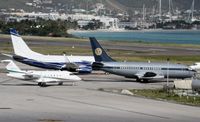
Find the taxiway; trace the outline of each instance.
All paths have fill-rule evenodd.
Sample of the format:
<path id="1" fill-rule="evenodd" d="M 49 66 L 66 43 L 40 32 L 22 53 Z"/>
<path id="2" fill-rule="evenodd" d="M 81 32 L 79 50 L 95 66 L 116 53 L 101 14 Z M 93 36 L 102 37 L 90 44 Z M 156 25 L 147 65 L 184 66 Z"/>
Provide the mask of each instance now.
<path id="1" fill-rule="evenodd" d="M 144 84 L 138 83 L 133 80 L 117 76 L 111 75 L 101 74 L 80 75 L 84 80 L 76 83 L 76 86 L 72 86 L 69 84 L 65 84 L 62 86 L 57 86 L 56 84 L 52 84 L 47 87 L 43 88 L 39 87 L 36 83 L 34 83 L 12 79 L 6 76 L 3 70 L 1 69 L 0 78 L 0 121 L 5 122 L 17 122 L 15 121 L 26 122 L 28 121 L 33 122 L 37 121 L 42 122 L 54 121 L 59 122 L 102 122 L 142 122 L 146 121 L 151 122 L 186 122 L 190 121 L 195 122 L 199 122 L 200 118 L 199 114 L 200 112 L 200 108 L 185 105 L 181 105 L 173 103 L 148 99 L 137 97 L 111 93 L 99 91 L 98 89 L 103 88 L 119 89 L 140 88 L 160 88 L 166 83 L 162 83 L 164 82 Z M 1 63 L 0 68 L 2 69 L 3 65 Z M 31 67 L 25 66 L 26 69 Z"/>

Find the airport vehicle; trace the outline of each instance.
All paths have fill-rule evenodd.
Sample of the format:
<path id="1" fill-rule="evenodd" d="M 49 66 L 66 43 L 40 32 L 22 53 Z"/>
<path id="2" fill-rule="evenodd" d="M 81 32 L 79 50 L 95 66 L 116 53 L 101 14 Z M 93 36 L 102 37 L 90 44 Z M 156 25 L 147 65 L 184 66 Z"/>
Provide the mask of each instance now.
<path id="1" fill-rule="evenodd" d="M 192 65 L 190 67 L 195 70 L 200 70 L 200 62 L 197 62 Z"/>
<path id="2" fill-rule="evenodd" d="M 94 70 L 95 69 L 98 70 L 102 70 L 109 73 L 118 75 L 123 76 L 127 78 L 134 78 L 138 81 L 148 82 L 150 80 L 154 79 L 173 78 L 179 78 L 183 79 L 186 78 L 190 78 L 197 72 L 188 67 L 184 65 L 180 64 L 172 64 L 168 62 L 164 63 L 160 63 L 142 62 L 118 62 L 109 57 L 105 51 L 94 37 L 90 37 L 90 41 L 92 48 L 93 54 L 95 58 L 95 61 L 92 66 Z"/>
<path id="3" fill-rule="evenodd" d="M 91 66 L 94 61 L 94 57 L 92 56 L 74 56 L 56 55 L 44 55 L 33 51 L 28 47 L 24 41 L 20 36 L 15 29 L 10 29 L 10 32 L 13 46 L 14 50 L 14 55 L 11 57 L 15 60 L 29 65 L 38 67 L 43 68 L 49 69 L 64 70 L 73 71 L 77 71 L 80 73 L 91 73 L 92 69 L 92 67 Z"/>
<path id="4" fill-rule="evenodd" d="M 174 80 L 174 86 L 176 89 L 191 90 L 195 91 L 200 93 L 200 79 L 196 78 L 191 78 L 193 79 L 186 79 L 182 80 L 180 79 Z"/>
<path id="5" fill-rule="evenodd" d="M 0 62 L 7 63 L 9 64 L 6 67 L 6 68 L 8 72 L 7 76 L 14 78 L 28 81 L 32 81 L 37 82 L 39 86 L 43 87 L 46 86 L 46 83 L 50 83 L 57 82 L 59 86 L 63 84 L 63 82 L 72 82 L 79 81 L 82 79 L 72 73 L 68 71 L 34 71 L 32 70 L 28 71 L 22 70 L 11 60 L 4 60 Z"/>

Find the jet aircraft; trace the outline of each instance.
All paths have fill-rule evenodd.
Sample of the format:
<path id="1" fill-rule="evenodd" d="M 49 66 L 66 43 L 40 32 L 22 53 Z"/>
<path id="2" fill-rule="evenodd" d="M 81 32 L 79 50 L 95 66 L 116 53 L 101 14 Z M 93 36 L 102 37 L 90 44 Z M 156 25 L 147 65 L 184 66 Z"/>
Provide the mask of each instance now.
<path id="1" fill-rule="evenodd" d="M 32 66 L 49 69 L 64 70 L 73 71 L 77 71 L 80 73 L 91 73 L 92 69 L 91 65 L 94 61 L 94 57 L 92 56 L 74 56 L 56 55 L 45 55 L 32 51 L 23 40 L 15 29 L 10 29 L 10 32 L 13 46 L 14 50 L 14 55 L 10 56 L 15 60 Z"/>
<path id="2" fill-rule="evenodd" d="M 28 71 L 22 70 L 11 60 L 3 60 L 0 62 L 4 63 L 8 63 L 8 66 L 7 64 L 6 68 L 8 72 L 7 76 L 14 78 L 28 81 L 32 81 L 37 82 L 39 86 L 43 87 L 46 86 L 46 83 L 50 83 L 57 82 L 59 86 L 63 84 L 63 82 L 72 82 L 79 81 L 82 79 L 72 73 L 68 71 L 36 71 L 30 70 Z"/>
<path id="3" fill-rule="evenodd" d="M 98 70 L 102 70 L 109 73 L 126 77 L 127 78 L 134 78 L 138 81 L 148 82 L 150 80 L 155 79 L 172 78 L 181 78 L 179 79 L 189 78 L 193 77 L 196 71 L 192 70 L 192 69 L 185 65 L 179 64 L 166 63 L 162 63 L 140 62 L 118 62 L 114 60 L 109 56 L 107 54 L 105 51 L 94 37 L 89 37 L 95 61 L 92 66 L 94 70 L 95 69 Z"/>

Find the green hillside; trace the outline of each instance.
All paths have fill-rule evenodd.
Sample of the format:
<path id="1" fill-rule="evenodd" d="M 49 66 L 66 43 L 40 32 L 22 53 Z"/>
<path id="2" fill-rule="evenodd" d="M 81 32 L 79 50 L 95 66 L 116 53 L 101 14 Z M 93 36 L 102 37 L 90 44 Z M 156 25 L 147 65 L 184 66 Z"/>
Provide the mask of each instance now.
<path id="1" fill-rule="evenodd" d="M 120 9 L 138 9 L 142 8 L 143 4 L 145 4 L 147 8 L 152 8 L 153 6 L 157 7 L 158 5 L 158 0 L 53 0 L 53 4 L 51 6 L 57 5 L 59 3 L 64 4 L 73 8 L 86 8 L 86 6 L 92 7 L 91 6 L 98 2 L 101 2 L 105 4 L 109 7 L 112 8 L 112 7 Z M 0 0 L 0 9 L 5 8 L 14 8 L 19 9 L 21 8 L 27 10 L 33 10 L 34 8 L 26 6 L 25 3 L 28 2 L 32 2 L 32 0 Z M 174 8 L 185 9 L 185 10 L 190 8 L 192 3 L 192 0 L 173 0 L 173 4 Z M 168 0 L 162 0 L 162 5 L 164 9 L 167 9 L 168 7 Z M 195 0 L 195 9 L 200 9 L 200 0 Z"/>
<path id="2" fill-rule="evenodd" d="M 152 6 L 158 5 L 158 0 L 115 0 L 118 2 L 121 4 L 122 4 L 128 7 L 137 8 L 142 8 L 143 4 L 146 4 L 144 5 L 150 8 L 152 8 Z M 174 8 L 177 7 L 180 9 L 189 9 L 191 6 L 193 0 L 172 0 L 173 2 L 173 6 Z M 162 0 L 162 5 L 164 9 L 168 9 L 169 1 L 170 0 Z M 195 9 L 200 9 L 200 0 L 195 0 Z"/>
<path id="3" fill-rule="evenodd" d="M 29 8 L 25 6 L 25 3 L 33 0 L 0 0 L 0 8 L 6 8 L 4 9 L 9 8 Z"/>

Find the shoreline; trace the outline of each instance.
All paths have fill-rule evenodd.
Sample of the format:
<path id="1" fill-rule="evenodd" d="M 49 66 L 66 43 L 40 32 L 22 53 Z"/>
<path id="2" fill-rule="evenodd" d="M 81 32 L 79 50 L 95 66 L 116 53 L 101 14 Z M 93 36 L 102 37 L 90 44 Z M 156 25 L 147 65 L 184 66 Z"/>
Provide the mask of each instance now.
<path id="1" fill-rule="evenodd" d="M 68 38 L 64 37 L 54 37 L 38 36 L 23 35 L 21 36 L 25 41 L 29 42 L 30 41 L 34 41 L 32 40 L 40 42 L 46 41 L 45 42 L 47 41 L 50 42 L 56 41 L 57 42 L 87 42 L 89 41 L 89 39 L 85 37 L 86 38 L 78 37 L 72 37 Z M 153 42 L 154 41 L 148 42 L 140 40 L 131 40 L 133 41 L 125 40 L 115 40 L 114 42 L 116 43 L 125 44 L 131 44 L 148 45 L 154 45 L 161 46 L 178 47 L 185 47 L 196 48 L 200 48 L 200 45 L 198 44 L 185 44 L 171 43 L 155 42 L 157 41 Z M 10 44 L 11 39 L 9 34 L 0 34 L 0 43 L 3 44 L 9 42 Z M 98 40 L 100 41 L 104 41 L 106 43 L 114 43 L 112 42 L 114 41 L 107 40 Z"/>
<path id="2" fill-rule="evenodd" d="M 110 33 L 108 32 L 112 33 L 115 32 L 113 33 L 128 32 L 188 32 L 186 31 L 191 32 L 200 32 L 200 29 L 151 29 L 135 30 L 126 30 L 118 29 L 120 30 L 116 29 L 117 30 L 106 29 L 90 30 L 82 30 L 78 29 L 78 30 L 71 29 L 67 31 L 69 34 L 78 33 L 89 33 L 102 32 L 106 32 Z"/>
<path id="3" fill-rule="evenodd" d="M 98 40 L 107 41 L 105 40 L 112 41 L 129 41 L 133 42 L 133 41 L 149 43 L 160 43 L 165 44 L 163 43 L 170 44 L 187 44 L 200 45 L 200 30 L 190 30 L 182 29 L 172 30 L 154 29 L 148 30 L 150 29 L 146 30 L 130 30 L 132 31 L 126 30 L 113 31 L 111 30 L 106 31 L 104 30 L 69 30 L 69 33 L 76 37 L 81 38 L 88 38 L 92 36 L 97 38 Z"/>

